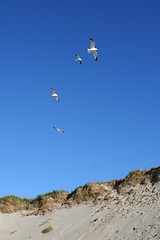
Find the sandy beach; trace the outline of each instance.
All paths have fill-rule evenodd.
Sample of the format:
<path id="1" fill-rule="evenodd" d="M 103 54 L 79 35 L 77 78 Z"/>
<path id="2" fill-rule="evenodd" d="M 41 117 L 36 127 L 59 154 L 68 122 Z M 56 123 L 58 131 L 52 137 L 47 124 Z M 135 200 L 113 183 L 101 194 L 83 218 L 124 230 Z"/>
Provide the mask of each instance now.
<path id="1" fill-rule="evenodd" d="M 30 211 L 24 211 L 8 214 L 0 213 L 0 239 L 5 240 L 23 240 L 27 239 L 42 240 L 106 240 L 127 239 L 134 240 L 145 239 L 143 240 L 152 239 L 160 239 L 160 182 L 153 185 L 148 184 L 147 186 L 137 185 L 134 187 L 129 195 L 117 195 L 116 191 L 112 191 L 110 195 L 110 200 L 107 198 L 102 201 L 97 203 L 89 202 L 77 204 L 70 206 L 63 205 L 52 212 L 48 212 L 37 216 L 34 215 L 26 216 Z M 42 231 L 51 226 L 53 229 L 47 233 L 42 233 Z"/>

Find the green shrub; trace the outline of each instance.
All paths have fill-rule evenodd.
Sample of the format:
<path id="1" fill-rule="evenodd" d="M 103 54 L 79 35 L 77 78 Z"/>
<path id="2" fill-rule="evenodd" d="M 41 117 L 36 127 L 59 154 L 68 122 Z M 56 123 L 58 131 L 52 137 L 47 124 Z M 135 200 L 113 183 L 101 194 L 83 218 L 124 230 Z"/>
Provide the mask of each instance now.
<path id="1" fill-rule="evenodd" d="M 48 227 L 43 230 L 42 231 L 43 234 L 45 234 L 51 231 L 53 231 L 53 227 L 50 226 Z"/>

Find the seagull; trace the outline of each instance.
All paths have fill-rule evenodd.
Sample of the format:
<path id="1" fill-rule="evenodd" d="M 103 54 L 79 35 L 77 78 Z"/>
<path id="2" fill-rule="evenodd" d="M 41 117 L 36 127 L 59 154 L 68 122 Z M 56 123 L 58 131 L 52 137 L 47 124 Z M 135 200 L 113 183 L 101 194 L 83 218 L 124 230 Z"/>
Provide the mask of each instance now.
<path id="1" fill-rule="evenodd" d="M 76 55 L 76 61 L 79 61 L 81 65 L 82 63 L 82 58 L 78 55 L 76 53 L 75 57 Z"/>
<path id="2" fill-rule="evenodd" d="M 92 53 L 94 57 L 95 61 L 99 60 L 98 59 L 98 57 L 97 50 L 99 50 L 95 47 L 95 43 L 93 39 L 91 37 L 90 39 L 90 48 L 88 49 L 88 53 Z"/>
<path id="3" fill-rule="evenodd" d="M 60 133 L 65 133 L 64 130 L 63 130 L 59 128 L 54 126 L 53 128 L 54 128 Z"/>
<path id="4" fill-rule="evenodd" d="M 52 92 L 51 96 L 53 96 L 59 103 L 60 101 L 60 100 L 58 96 L 58 95 L 53 88 L 51 88 Z"/>

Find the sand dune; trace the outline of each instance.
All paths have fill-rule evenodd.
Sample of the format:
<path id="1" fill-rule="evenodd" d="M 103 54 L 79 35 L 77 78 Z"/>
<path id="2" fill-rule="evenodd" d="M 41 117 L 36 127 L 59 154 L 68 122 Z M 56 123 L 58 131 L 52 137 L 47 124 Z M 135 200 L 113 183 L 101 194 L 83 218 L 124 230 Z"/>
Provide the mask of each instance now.
<path id="1" fill-rule="evenodd" d="M 100 201 L 82 201 L 81 203 L 67 204 L 63 204 L 53 211 L 44 213 L 39 215 L 33 215 L 31 210 L 25 210 L 14 213 L 0 213 L 0 240 L 23 240 L 27 239 L 42 240 L 119 240 L 123 239 L 136 240 L 160 239 L 160 181 L 156 181 L 154 184 L 150 182 L 141 184 L 137 183 L 131 185 L 127 185 L 117 192 L 117 189 L 112 189 L 112 191 L 106 193 Z M 52 227 L 47 233 L 42 233 L 43 230 Z"/>

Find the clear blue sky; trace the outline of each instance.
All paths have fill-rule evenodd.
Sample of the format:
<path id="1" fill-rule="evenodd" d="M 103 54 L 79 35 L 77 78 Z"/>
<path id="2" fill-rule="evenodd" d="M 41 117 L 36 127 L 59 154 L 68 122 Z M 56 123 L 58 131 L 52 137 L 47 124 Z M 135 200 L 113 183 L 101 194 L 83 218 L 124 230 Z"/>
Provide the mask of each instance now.
<path id="1" fill-rule="evenodd" d="M 35 197 L 39 194 L 58 189 L 71 191 L 87 182 L 104 181 L 125 177 L 131 171 L 137 169 L 146 169 L 160 165 L 160 17 L 160 0 L 154 0 L 117 0 L 113 1 L 103 0 L 62 1 L 22 0 L 16 1 L 7 0 L 0 2 L 0 136 L 0 159 L 1 163 L 0 184 L 0 197 L 11 194 L 23 197 Z M 95 62 L 92 55 L 87 52 L 90 36 L 95 40 L 99 55 L 99 60 Z M 62 102 L 58 103 L 51 96 L 51 87 L 55 88 Z M 52 128 L 55 125 L 65 130 L 66 134 L 59 134 Z M 75 61 L 75 54 L 80 54 L 84 60 L 82 65 Z"/>

